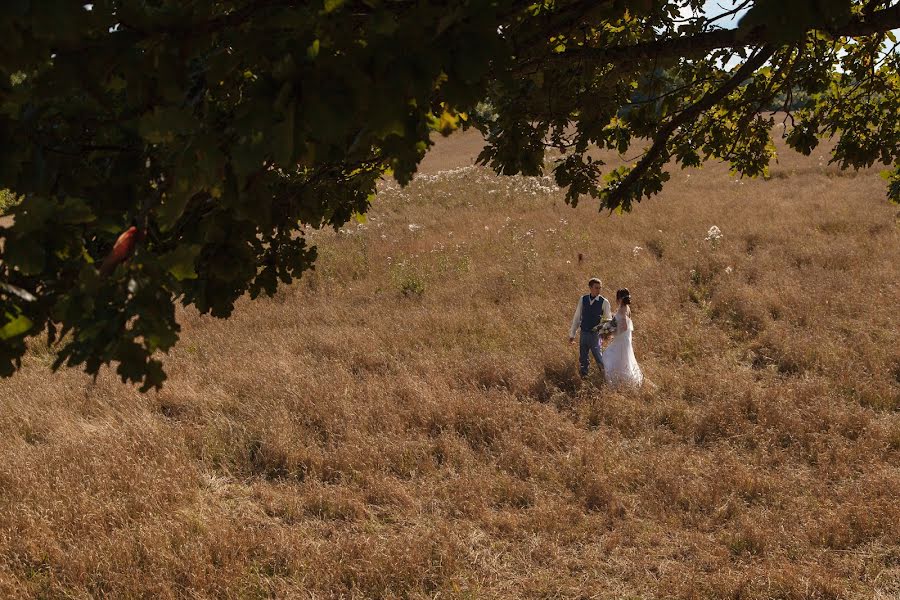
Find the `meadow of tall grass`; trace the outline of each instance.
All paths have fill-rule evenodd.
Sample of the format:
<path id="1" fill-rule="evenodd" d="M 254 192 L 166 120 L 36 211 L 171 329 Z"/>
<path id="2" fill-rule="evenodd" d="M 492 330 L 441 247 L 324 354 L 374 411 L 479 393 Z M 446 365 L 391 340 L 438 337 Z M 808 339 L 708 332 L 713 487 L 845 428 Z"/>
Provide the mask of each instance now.
<path id="1" fill-rule="evenodd" d="M 34 343 L 21 373 L 0 383 L 0 598 L 575 598 L 886 599 L 900 597 L 900 220 L 875 171 L 839 173 L 817 149 L 809 159 L 785 153 L 768 180 L 738 180 L 721 165 L 676 172 L 664 192 L 627 215 L 598 214 L 590 201 L 569 208 L 549 178 L 502 178 L 470 165 L 476 138 L 452 136 L 427 159 L 423 174 L 404 190 L 385 183 L 366 222 L 309 234 L 322 256 L 315 271 L 269 299 L 242 303 L 228 322 L 180 311 L 183 337 L 164 362 L 170 378 L 162 392 L 142 396 L 106 371 L 95 381 L 76 371 L 49 372 L 53 349 Z M 602 277 L 607 297 L 624 285 L 632 290 L 635 352 L 652 385 L 636 391 L 610 391 L 595 370 L 581 382 L 566 332 L 577 299 L 593 275 Z"/>

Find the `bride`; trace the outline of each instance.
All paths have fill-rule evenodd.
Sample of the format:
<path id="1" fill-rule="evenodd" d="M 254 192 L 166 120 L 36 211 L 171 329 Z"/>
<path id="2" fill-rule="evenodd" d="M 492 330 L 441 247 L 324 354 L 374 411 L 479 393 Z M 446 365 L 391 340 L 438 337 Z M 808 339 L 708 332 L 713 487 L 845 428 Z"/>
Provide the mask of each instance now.
<path id="1" fill-rule="evenodd" d="M 644 378 L 633 351 L 632 344 L 633 325 L 630 316 L 631 297 L 628 288 L 616 291 L 617 311 L 615 315 L 616 327 L 613 340 L 602 353 L 602 359 L 607 383 L 613 386 L 627 385 L 637 387 L 641 385 Z"/>

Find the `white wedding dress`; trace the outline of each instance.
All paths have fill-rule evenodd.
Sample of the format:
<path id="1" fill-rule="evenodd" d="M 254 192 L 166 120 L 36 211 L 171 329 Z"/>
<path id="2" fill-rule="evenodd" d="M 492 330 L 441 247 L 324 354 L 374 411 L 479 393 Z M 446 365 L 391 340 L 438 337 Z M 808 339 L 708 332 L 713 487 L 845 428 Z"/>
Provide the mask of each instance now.
<path id="1" fill-rule="evenodd" d="M 639 387 L 643 381 L 643 375 L 634 355 L 632 344 L 633 323 L 630 317 L 626 316 L 625 323 L 619 323 L 613 340 L 602 353 L 602 359 L 607 383 L 613 387 L 626 386 Z"/>

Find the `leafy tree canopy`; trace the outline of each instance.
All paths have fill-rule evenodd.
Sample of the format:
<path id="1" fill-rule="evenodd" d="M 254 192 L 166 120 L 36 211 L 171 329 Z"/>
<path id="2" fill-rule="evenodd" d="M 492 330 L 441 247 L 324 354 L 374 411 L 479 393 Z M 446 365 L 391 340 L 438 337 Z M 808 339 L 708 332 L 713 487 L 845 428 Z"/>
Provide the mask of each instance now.
<path id="1" fill-rule="evenodd" d="M 760 113 L 777 98 L 785 98 L 787 144 L 807 155 L 824 136 L 837 136 L 832 159 L 845 169 L 890 164 L 889 195 L 900 199 L 900 78 L 893 29 L 900 27 L 900 3 L 875 0 L 745 0 L 717 18 L 703 13 L 703 0 L 550 0 L 527 4 L 510 0 L 191 0 L 97 0 L 85 5 L 67 0 L 5 0 L 0 13 L 0 185 L 22 201 L 13 208 L 14 225 L 0 228 L 0 374 L 11 375 L 20 365 L 27 337 L 44 334 L 58 347 L 56 365 L 80 365 L 91 373 L 112 362 L 123 379 L 158 388 L 166 376 L 154 354 L 177 342 L 176 301 L 227 318 L 239 296 L 270 293 L 312 267 L 317 254 L 302 236 L 306 228 L 338 227 L 368 208 L 378 179 L 389 174 L 405 185 L 428 149 L 431 134 L 475 125 L 488 140 L 479 160 L 502 174 L 538 174 L 550 168 L 572 203 L 589 194 L 605 209 L 625 209 L 662 188 L 672 164 L 695 166 L 708 159 L 727 160 L 738 174 L 761 175 L 773 157 L 772 118 Z M 626 152 L 634 142 L 645 150 L 633 167 L 608 170 L 587 151 L 598 146 Z M 743 15 L 737 28 L 720 26 L 738 11 Z M 563 153 L 547 166 L 544 161 L 548 147 Z M 475 110 L 483 101 L 492 107 L 490 118 Z"/>

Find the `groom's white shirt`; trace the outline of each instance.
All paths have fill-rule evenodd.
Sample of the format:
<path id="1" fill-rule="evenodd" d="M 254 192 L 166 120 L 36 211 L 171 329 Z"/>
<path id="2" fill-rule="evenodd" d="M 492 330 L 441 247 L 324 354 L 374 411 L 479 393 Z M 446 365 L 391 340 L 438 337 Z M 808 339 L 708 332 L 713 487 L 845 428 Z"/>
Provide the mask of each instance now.
<path id="1" fill-rule="evenodd" d="M 579 298 L 573 318 L 569 337 L 574 338 L 581 323 L 582 315 L 582 297 Z M 612 319 L 610 303 L 604 298 L 602 308 L 602 320 L 605 321 Z M 595 302 L 600 301 L 600 295 L 594 298 L 589 298 L 589 304 L 592 306 Z"/>

